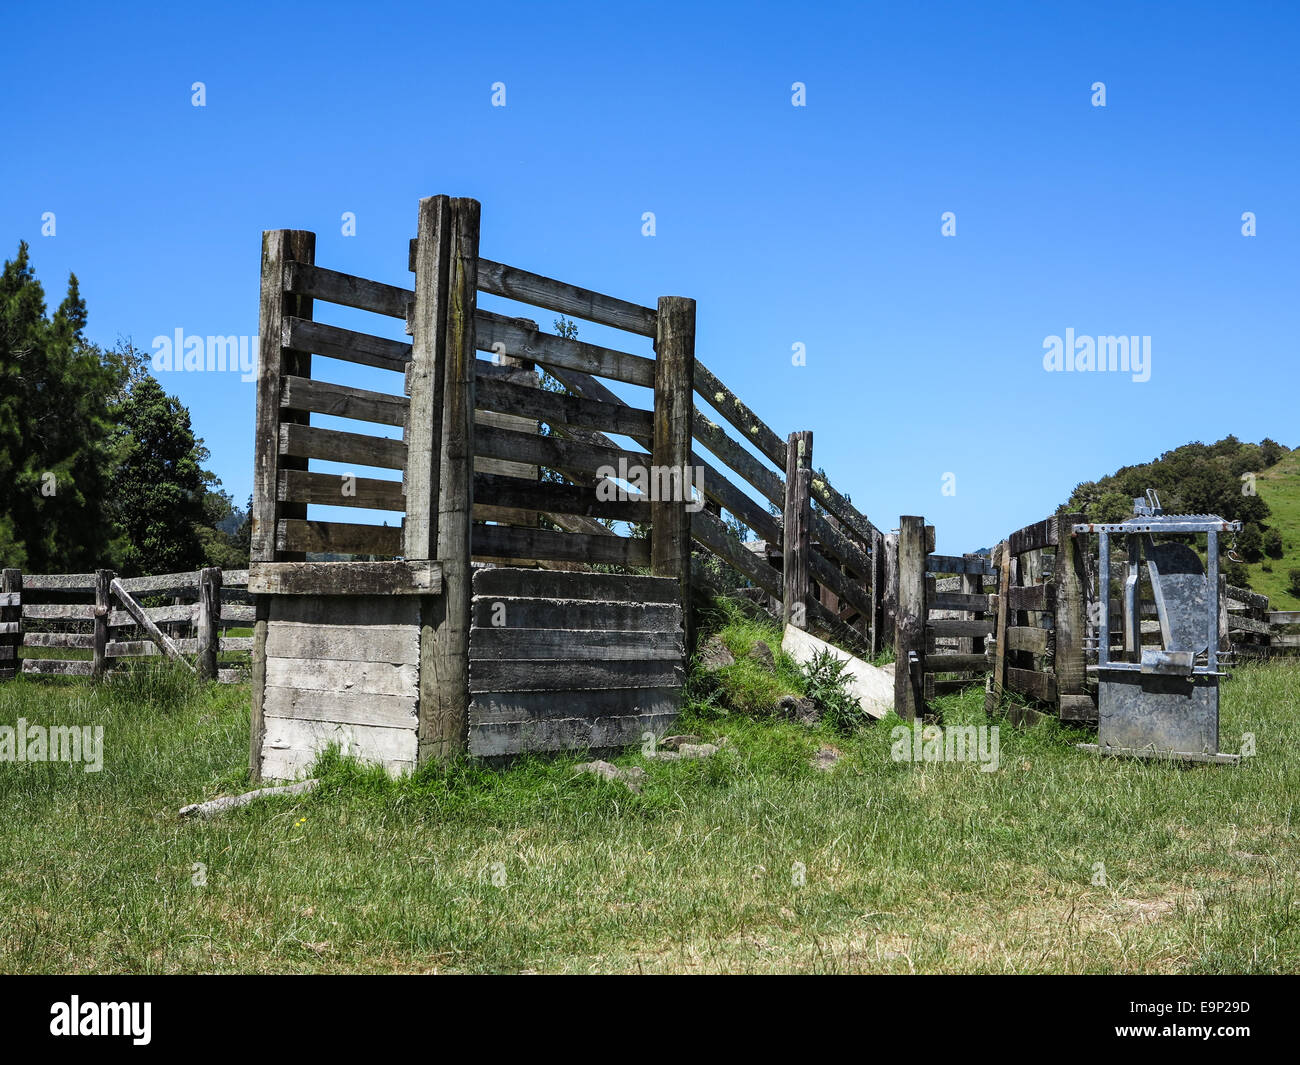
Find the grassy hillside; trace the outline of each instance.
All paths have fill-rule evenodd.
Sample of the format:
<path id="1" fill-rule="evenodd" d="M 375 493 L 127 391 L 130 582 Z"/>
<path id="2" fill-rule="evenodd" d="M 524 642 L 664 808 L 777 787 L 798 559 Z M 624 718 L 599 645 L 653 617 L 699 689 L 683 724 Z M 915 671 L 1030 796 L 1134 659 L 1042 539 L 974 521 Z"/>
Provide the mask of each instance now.
<path id="1" fill-rule="evenodd" d="M 1247 564 L 1252 590 L 1269 596 L 1271 605 L 1278 609 L 1289 610 L 1300 609 L 1300 598 L 1287 593 L 1288 570 L 1300 567 L 1300 448 L 1284 456 L 1278 463 L 1258 474 L 1256 484 L 1258 493 L 1271 510 L 1269 522 L 1282 533 L 1283 553 L 1281 559 L 1265 558 L 1259 562 Z"/>

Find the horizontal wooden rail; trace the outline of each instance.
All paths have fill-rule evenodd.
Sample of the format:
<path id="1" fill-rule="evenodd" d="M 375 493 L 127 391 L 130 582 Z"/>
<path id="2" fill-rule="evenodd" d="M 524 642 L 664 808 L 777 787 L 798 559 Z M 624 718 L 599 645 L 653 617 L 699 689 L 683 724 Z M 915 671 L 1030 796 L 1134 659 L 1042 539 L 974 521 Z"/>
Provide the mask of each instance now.
<path id="1" fill-rule="evenodd" d="M 653 387 L 655 360 L 540 331 L 524 320 L 511 318 L 485 310 L 477 310 L 475 314 L 476 349 L 487 352 L 503 352 L 510 356 L 528 359 L 548 367 L 575 370 L 644 387 Z"/>
<path id="2" fill-rule="evenodd" d="M 404 397 L 289 375 L 281 379 L 281 407 L 301 411 L 395 426 L 403 425 L 410 400 Z"/>
<path id="3" fill-rule="evenodd" d="M 478 409 L 536 419 L 552 426 L 573 426 L 621 435 L 651 437 L 653 430 L 653 413 L 623 404 L 614 404 L 512 383 L 489 376 L 479 376 L 476 388 L 476 405 Z"/>
<path id="4" fill-rule="evenodd" d="M 473 525 L 471 544 L 472 557 L 618 564 L 633 567 L 649 566 L 650 546 L 648 539 L 613 536 L 602 536 L 556 532 L 550 530 L 478 524 Z"/>
<path id="5" fill-rule="evenodd" d="M 414 299 L 414 291 L 299 262 L 287 262 L 284 266 L 284 288 L 290 293 L 405 320 L 407 316 L 407 304 Z"/>
<path id="6" fill-rule="evenodd" d="M 648 454 L 617 447 L 592 444 L 488 426 L 477 426 L 474 435 L 475 456 L 577 471 L 594 477 L 598 469 L 605 466 L 617 467 L 621 459 L 631 466 L 650 467 L 650 458 Z"/>
<path id="7" fill-rule="evenodd" d="M 402 440 L 377 437 L 293 423 L 282 423 L 280 427 L 280 454 L 290 456 L 361 465 L 379 468 L 403 469 L 406 461 L 406 444 Z"/>
<path id="8" fill-rule="evenodd" d="M 565 514 L 643 523 L 650 521 L 651 506 L 648 500 L 635 498 L 600 500 L 594 486 L 530 481 L 518 478 L 488 474 L 476 474 L 474 478 L 474 501 L 476 507 L 480 505 L 557 514 Z"/>
<path id="9" fill-rule="evenodd" d="M 282 324 L 282 342 L 285 347 L 311 354 L 315 354 L 363 365 L 403 373 L 411 358 L 411 347 L 409 343 L 381 338 L 355 331 L 295 317 L 287 317 Z"/>
<path id="10" fill-rule="evenodd" d="M 276 547 L 278 551 L 317 553 L 397 555 L 402 552 L 402 529 L 398 527 L 293 519 L 281 519 L 277 524 Z"/>
<path id="11" fill-rule="evenodd" d="M 486 259 L 480 258 L 478 262 L 478 287 L 480 291 L 585 319 L 603 325 L 650 337 L 656 334 L 657 312 L 653 309 L 581 288 L 537 274 Z"/>

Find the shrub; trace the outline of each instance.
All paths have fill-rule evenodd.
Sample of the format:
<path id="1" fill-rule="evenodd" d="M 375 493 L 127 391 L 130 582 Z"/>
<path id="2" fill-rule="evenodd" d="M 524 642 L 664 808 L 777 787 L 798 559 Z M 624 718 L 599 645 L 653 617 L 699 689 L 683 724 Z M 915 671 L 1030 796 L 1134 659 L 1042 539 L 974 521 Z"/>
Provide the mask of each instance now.
<path id="1" fill-rule="evenodd" d="M 847 733 L 872 722 L 857 700 L 847 690 L 848 678 L 843 675 L 847 663 L 828 651 L 818 651 L 802 668 L 806 696 L 813 700 L 821 712 L 821 720 L 837 731 Z"/>

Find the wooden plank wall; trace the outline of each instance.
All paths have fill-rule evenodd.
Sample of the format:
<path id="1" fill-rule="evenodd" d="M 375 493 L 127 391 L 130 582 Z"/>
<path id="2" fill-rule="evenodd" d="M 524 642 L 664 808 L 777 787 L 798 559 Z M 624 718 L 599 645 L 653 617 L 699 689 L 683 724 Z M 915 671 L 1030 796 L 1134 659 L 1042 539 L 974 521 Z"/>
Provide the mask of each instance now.
<path id="1" fill-rule="evenodd" d="M 644 732 L 663 733 L 679 711 L 684 671 L 684 638 L 679 586 L 676 578 L 551 571 L 510 567 L 475 567 L 470 660 L 469 752 L 487 757 L 578 748 L 611 748 L 639 742 Z"/>
<path id="2" fill-rule="evenodd" d="M 417 700 L 419 689 L 419 598 L 415 596 L 347 596 L 269 595 L 263 708 L 264 734 L 260 748 L 259 777 L 269 779 L 290 779 L 304 775 L 320 751 L 332 744 L 363 760 L 380 762 L 393 772 L 414 769 L 417 759 Z"/>

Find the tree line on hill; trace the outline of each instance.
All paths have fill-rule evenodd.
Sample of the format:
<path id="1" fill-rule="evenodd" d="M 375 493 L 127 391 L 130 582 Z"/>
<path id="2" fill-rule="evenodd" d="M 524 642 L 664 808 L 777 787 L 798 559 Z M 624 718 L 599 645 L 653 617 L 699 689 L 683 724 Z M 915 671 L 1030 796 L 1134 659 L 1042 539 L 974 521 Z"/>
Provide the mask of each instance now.
<path id="1" fill-rule="evenodd" d="M 236 507 L 214 474 L 204 468 L 210 454 L 193 431 L 189 411 L 148 373 L 148 356 L 122 340 L 110 351 L 86 340 L 87 308 L 73 273 L 65 297 L 51 316 L 24 241 L 0 274 L 0 486 L 0 565 L 36 573 L 88 571 L 103 566 L 127 575 L 181 571 L 209 564 L 235 568 L 247 565 L 250 533 L 247 511 Z"/>
<path id="2" fill-rule="evenodd" d="M 1209 446 L 1198 441 L 1182 445 L 1148 463 L 1123 467 L 1113 474 L 1077 485 L 1059 512 L 1081 512 L 1091 522 L 1117 522 L 1132 516 L 1133 499 L 1143 497 L 1149 487 L 1157 490 L 1164 512 L 1210 514 L 1246 523 L 1234 546 L 1229 538 L 1220 545 L 1225 556 L 1230 550 L 1246 562 L 1282 558 L 1285 548 L 1282 531 L 1270 518 L 1270 508 L 1255 490 L 1255 477 L 1290 453 L 1290 449 L 1268 438 L 1255 445 L 1230 435 Z M 1223 569 L 1230 583 L 1249 588 L 1249 578 L 1245 563 L 1226 557 Z"/>

